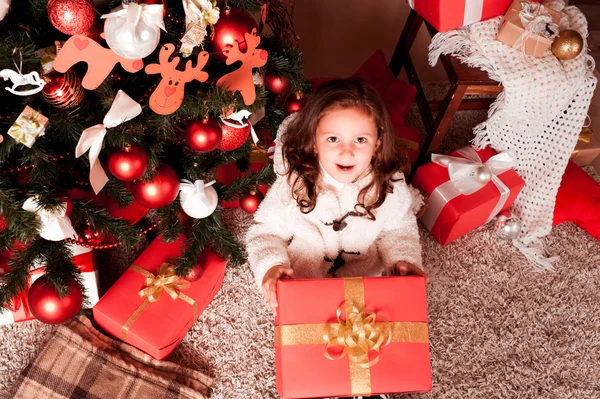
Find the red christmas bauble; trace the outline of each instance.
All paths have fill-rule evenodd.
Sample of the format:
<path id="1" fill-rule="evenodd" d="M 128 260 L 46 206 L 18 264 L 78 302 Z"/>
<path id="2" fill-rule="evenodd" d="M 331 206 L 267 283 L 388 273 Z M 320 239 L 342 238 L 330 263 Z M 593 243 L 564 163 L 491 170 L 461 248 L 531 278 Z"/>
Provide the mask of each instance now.
<path id="1" fill-rule="evenodd" d="M 250 134 L 250 125 L 246 121 L 245 125 L 247 126 L 233 127 L 226 124 L 222 124 L 222 138 L 221 142 L 217 148 L 223 151 L 229 151 L 234 150 L 238 148 L 244 144 L 248 138 Z M 229 123 L 233 125 L 238 125 L 238 123 L 234 121 L 230 121 Z"/>
<path id="2" fill-rule="evenodd" d="M 286 115 L 290 115 L 291 114 L 299 111 L 304 107 L 305 101 L 305 97 L 299 94 L 295 94 L 297 95 L 290 95 L 285 102 L 284 107 L 284 111 Z"/>
<path id="3" fill-rule="evenodd" d="M 148 208 L 161 208 L 173 202 L 177 196 L 179 189 L 179 177 L 172 167 L 166 164 L 162 164 L 157 169 L 152 181 L 146 182 L 140 180 L 136 181 L 131 184 L 131 191 L 136 201 Z"/>
<path id="4" fill-rule="evenodd" d="M 101 245 L 104 241 L 105 237 L 103 233 L 96 231 L 90 226 L 86 224 L 86 226 L 81 234 L 80 233 L 78 241 L 84 244 L 91 246 L 96 246 Z"/>
<path id="5" fill-rule="evenodd" d="M 30 310 L 34 317 L 40 321 L 49 324 L 57 324 L 65 322 L 74 317 L 80 310 L 82 303 L 82 292 L 78 283 L 74 280 L 69 281 L 69 291 L 65 296 L 61 297 L 55 287 L 47 280 L 46 276 L 40 276 L 31 286 L 28 293 L 28 302 Z"/>
<path id="6" fill-rule="evenodd" d="M 195 264 L 189 272 L 185 278 L 185 280 L 192 282 L 196 281 L 201 278 L 204 272 L 204 267 L 202 262 L 198 262 L 200 263 Z"/>
<path id="7" fill-rule="evenodd" d="M 252 191 L 249 195 L 239 200 L 240 206 L 243 210 L 249 213 L 253 213 L 256 212 L 260 204 L 264 198 L 263 193 L 258 190 Z"/>
<path id="8" fill-rule="evenodd" d="M 206 118 L 206 119 L 192 121 L 186 126 L 185 133 L 185 139 L 188 145 L 194 150 L 200 152 L 210 152 L 217 148 L 221 142 L 223 133 L 222 134 L 222 129 L 218 122 L 214 119 L 210 119 Z"/>
<path id="9" fill-rule="evenodd" d="M 222 53 L 223 50 L 233 45 L 234 41 L 238 41 L 240 51 L 244 52 L 247 47 L 243 33 L 250 33 L 253 29 L 257 27 L 254 17 L 246 11 L 239 8 L 234 7 L 227 9 L 220 13 L 219 19 L 214 26 L 214 36 L 212 40 L 212 49 L 214 53 L 214 57 L 224 62 L 227 56 Z"/>
<path id="10" fill-rule="evenodd" d="M 6 218 L 2 215 L 0 215 L 0 232 L 8 228 L 8 223 Z"/>
<path id="11" fill-rule="evenodd" d="M 69 70 L 63 74 L 54 71 L 44 76 L 46 83 L 42 90 L 43 97 L 49 104 L 57 108 L 66 110 L 74 108 L 80 105 L 84 98 L 84 91 L 81 79 L 75 72 Z"/>
<path id="12" fill-rule="evenodd" d="M 281 94 L 285 93 L 288 89 L 288 80 L 285 78 L 275 76 L 268 72 L 265 75 L 265 85 L 269 91 L 275 94 Z"/>
<path id="13" fill-rule="evenodd" d="M 144 150 L 138 146 L 134 145 L 127 146 L 123 149 L 116 149 L 112 151 L 108 157 L 107 164 L 110 171 L 117 179 L 124 181 L 133 181 L 142 177 L 146 172 L 148 161 L 148 157 Z"/>
<path id="14" fill-rule="evenodd" d="M 47 5 L 47 10 L 49 19 L 53 26 L 59 31 L 68 35 L 73 35 L 86 33 L 92 26 L 95 19 L 96 11 L 93 3 L 89 0 L 50 0 Z"/>

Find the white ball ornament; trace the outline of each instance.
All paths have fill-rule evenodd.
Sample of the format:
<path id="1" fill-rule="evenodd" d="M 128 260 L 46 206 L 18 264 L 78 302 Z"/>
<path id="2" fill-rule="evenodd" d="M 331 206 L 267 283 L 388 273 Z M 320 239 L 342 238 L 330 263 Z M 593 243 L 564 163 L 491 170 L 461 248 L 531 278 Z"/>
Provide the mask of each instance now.
<path id="1" fill-rule="evenodd" d="M 198 180 L 193 183 L 182 178 L 180 186 L 180 203 L 183 210 L 190 217 L 198 219 L 207 217 L 211 215 L 217 207 L 219 199 L 216 191 L 212 185 L 216 182 L 214 181 L 205 184 L 203 180 Z"/>
<path id="2" fill-rule="evenodd" d="M 104 28 L 104 33 L 108 46 L 117 54 L 122 57 L 129 59 L 140 59 L 149 55 L 155 50 L 159 43 L 160 37 L 160 29 L 165 30 L 163 18 L 163 4 L 143 4 L 129 3 L 115 8 L 111 13 L 101 16 L 105 19 Z"/>

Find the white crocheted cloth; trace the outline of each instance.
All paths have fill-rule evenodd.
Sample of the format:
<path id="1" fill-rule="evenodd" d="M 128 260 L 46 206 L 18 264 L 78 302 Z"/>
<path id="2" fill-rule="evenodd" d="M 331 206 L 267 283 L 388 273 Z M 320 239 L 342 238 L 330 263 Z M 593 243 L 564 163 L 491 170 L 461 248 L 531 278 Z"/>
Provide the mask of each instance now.
<path id="1" fill-rule="evenodd" d="M 502 16 L 453 31 L 436 34 L 430 46 L 429 61 L 433 66 L 441 54 L 451 54 L 471 66 L 487 71 L 490 77 L 503 85 L 504 89 L 490 109 L 488 120 L 474 128 L 475 138 L 472 143 L 477 147 L 491 146 L 498 151 L 512 150 L 517 154 L 518 164 L 515 169 L 527 184 L 514 204 L 513 211 L 522 219 L 522 235 L 514 243 L 535 265 L 548 269 L 552 268 L 552 259 L 547 258 L 540 238 L 551 232 L 556 195 L 569 158 L 585 120 L 597 80 L 593 75 L 594 61 L 588 54 L 587 45 L 578 57 L 568 61 L 559 61 L 549 49 L 542 58 L 534 58 L 495 40 L 501 24 Z M 563 12 L 559 30 L 574 29 L 586 38 L 588 34 L 587 22 L 583 14 L 574 6 L 565 7 L 562 0 L 545 1 L 544 6 Z"/>

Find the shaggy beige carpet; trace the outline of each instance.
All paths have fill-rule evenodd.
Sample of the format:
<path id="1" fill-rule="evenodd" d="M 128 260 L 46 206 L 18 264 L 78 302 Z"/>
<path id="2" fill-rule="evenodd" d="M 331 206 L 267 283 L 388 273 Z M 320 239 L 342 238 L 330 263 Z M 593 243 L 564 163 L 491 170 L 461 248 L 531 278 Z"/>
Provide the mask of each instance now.
<path id="1" fill-rule="evenodd" d="M 537 398 L 600 398 L 600 243 L 571 223 L 556 227 L 546 241 L 550 252 L 560 256 L 555 272 L 538 272 L 507 242 L 497 240 L 490 226 L 485 226 L 442 248 L 426 230 L 421 230 L 425 266 L 431 275 L 428 289 L 433 387 L 430 393 L 396 396 L 400 398 L 444 399 Z M 171 360 L 202 371 L 215 378 L 211 397 L 221 399 L 276 398 L 273 341 L 273 319 L 247 265 L 227 272 L 222 289 L 173 354 Z M 4 392 L 44 343 L 53 328 L 34 321 L 0 327 L 0 392 Z M 472 127 L 486 115 L 481 112 L 459 112 L 450 130 L 450 140 L 443 145 L 446 151 L 460 147 L 467 141 Z M 136 255 L 117 253 L 100 264 L 103 286 L 108 288 Z M 228 223 L 241 239 L 252 217 L 239 210 L 227 211 Z M 413 112 L 409 121 L 414 125 L 420 124 Z"/>

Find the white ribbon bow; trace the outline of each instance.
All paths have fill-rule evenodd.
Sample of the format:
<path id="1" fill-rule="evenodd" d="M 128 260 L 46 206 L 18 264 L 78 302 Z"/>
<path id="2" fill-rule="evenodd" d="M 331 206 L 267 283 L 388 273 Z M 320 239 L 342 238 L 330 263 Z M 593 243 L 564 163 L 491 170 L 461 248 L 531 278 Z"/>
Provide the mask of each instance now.
<path id="1" fill-rule="evenodd" d="M 134 118 L 142 112 L 141 106 L 124 92 L 119 90 L 110 109 L 103 120 L 103 123 L 96 125 L 84 130 L 76 147 L 75 154 L 77 158 L 83 155 L 89 150 L 90 170 L 89 179 L 94 192 L 98 194 L 107 182 L 108 178 L 101 165 L 98 158 L 102 148 L 103 140 L 107 132 L 107 128 L 112 128 L 117 126 L 124 122 Z"/>
<path id="2" fill-rule="evenodd" d="M 513 48 L 519 49 L 521 52 L 525 52 L 526 45 L 529 38 L 533 38 L 536 39 L 536 45 L 533 52 L 535 52 L 539 43 L 539 36 L 544 37 L 550 40 L 554 39 L 558 33 L 558 25 L 554 23 L 551 15 L 542 4 L 522 2 L 522 9 L 519 13 L 519 17 L 524 30 L 517 40 L 513 45 Z"/>
<path id="3" fill-rule="evenodd" d="M 166 32 L 166 30 L 163 19 L 163 4 L 145 4 L 129 3 L 127 4 L 123 4 L 123 8 L 101 16 L 101 19 L 120 17 L 126 14 L 127 21 L 134 26 L 136 26 L 140 20 L 144 21 L 147 25 L 153 25 L 157 26 Z"/>
<path id="4" fill-rule="evenodd" d="M 55 211 L 49 211 L 41 208 L 38 202 L 34 197 L 31 197 L 25 201 L 22 208 L 27 211 L 36 213 L 40 219 L 41 225 L 40 236 L 46 240 L 55 241 L 61 241 L 67 238 L 77 238 L 77 234 L 74 229 L 68 216 L 66 216 L 66 209 L 67 203 L 62 203 L 62 209 Z"/>
<path id="5" fill-rule="evenodd" d="M 500 190 L 500 199 L 488 217 L 486 223 L 495 217 L 504 206 L 510 194 L 510 190 L 500 179 L 498 175 L 507 171 L 515 166 L 517 162 L 517 155 L 512 151 L 504 151 L 493 156 L 483 163 L 475 150 L 469 146 L 456 151 L 466 158 L 461 158 L 444 155 L 432 154 L 432 161 L 448 169 L 450 180 L 437 187 L 431 194 L 426 212 L 422 215 L 421 220 L 426 227 L 431 230 L 442 210 L 447 203 L 460 195 L 470 195 L 481 189 L 489 182 L 478 180 L 475 174 L 485 168 L 491 173 L 491 182 Z"/>
<path id="6" fill-rule="evenodd" d="M 208 207 L 212 206 L 211 205 L 209 200 L 205 193 L 205 188 L 211 186 L 217 182 L 214 180 L 208 183 L 205 183 L 204 180 L 196 180 L 193 184 L 190 180 L 182 179 L 180 182 L 180 186 L 181 196 L 184 201 L 188 198 L 187 197 L 195 194 L 198 195 L 200 200 Z"/>

